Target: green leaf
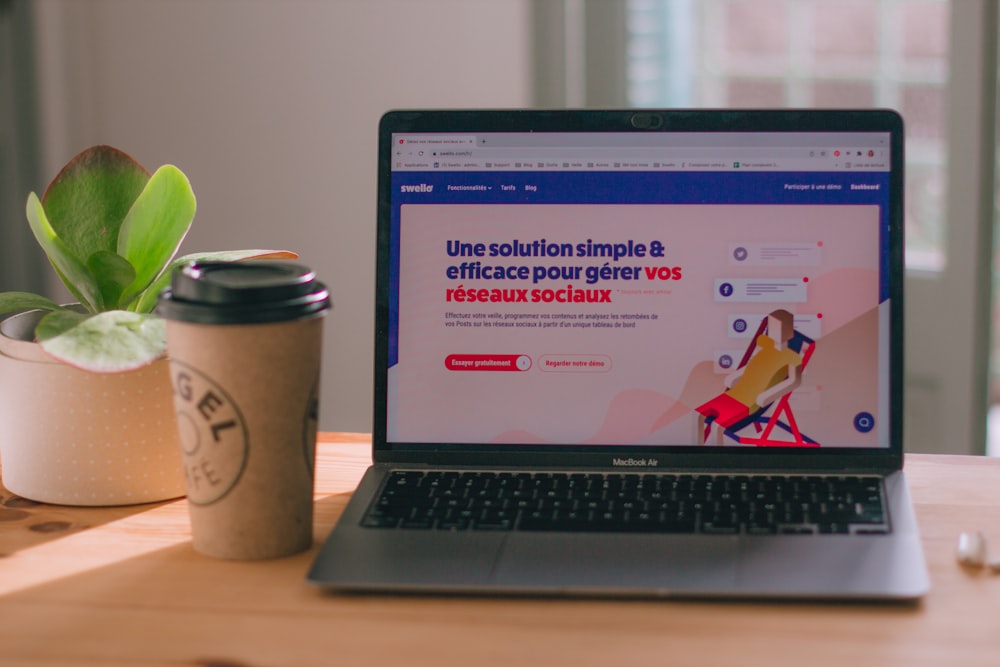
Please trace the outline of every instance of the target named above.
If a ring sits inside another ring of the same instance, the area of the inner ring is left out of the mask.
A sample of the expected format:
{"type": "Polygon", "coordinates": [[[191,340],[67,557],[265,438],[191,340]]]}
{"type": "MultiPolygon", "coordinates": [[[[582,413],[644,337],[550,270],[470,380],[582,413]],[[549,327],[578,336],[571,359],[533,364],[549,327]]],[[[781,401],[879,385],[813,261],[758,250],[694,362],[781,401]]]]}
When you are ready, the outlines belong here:
{"type": "Polygon", "coordinates": [[[67,331],[89,317],[90,315],[83,313],[66,309],[52,312],[42,318],[37,324],[35,330],[36,338],[41,341],[57,336],[67,331]]]}
{"type": "Polygon", "coordinates": [[[119,305],[119,301],[126,287],[132,283],[135,278],[136,272],[132,265],[124,258],[115,253],[101,250],[95,253],[88,259],[87,266],[97,278],[99,287],[106,307],[114,308],[119,305]]]}
{"type": "Polygon", "coordinates": [[[92,316],[58,336],[42,341],[41,346],[50,355],[66,363],[91,372],[110,373],[132,370],[145,366],[163,356],[166,352],[165,331],[165,321],[157,317],[119,310],[112,310],[92,316]]]}
{"type": "Polygon", "coordinates": [[[116,251],[136,269],[134,279],[125,292],[122,301],[125,306],[152,283],[174,255],[190,227],[196,211],[196,201],[188,179],[179,169],[172,165],[165,165],[155,172],[130,209],[121,227],[116,251]]]}
{"type": "Polygon", "coordinates": [[[13,312],[31,310],[46,310],[50,311],[63,310],[62,306],[47,298],[35,294],[23,292],[4,292],[0,294],[0,314],[4,314],[13,312]]]}
{"type": "Polygon", "coordinates": [[[299,256],[294,252],[279,250],[250,249],[246,250],[224,251],[188,254],[174,260],[143,293],[136,303],[132,304],[131,309],[140,313],[149,313],[155,308],[159,294],[170,284],[171,274],[175,268],[192,261],[238,261],[248,259],[295,259],[299,256]]]}
{"type": "Polygon", "coordinates": [[[104,302],[96,278],[82,261],[64,244],[51,225],[44,209],[36,194],[32,192],[29,195],[26,207],[26,213],[31,230],[65,285],[87,310],[95,312],[104,308],[104,302]]]}
{"type": "Polygon", "coordinates": [[[95,146],[82,152],[71,160],[48,186],[42,200],[52,226],[71,254],[83,261],[100,250],[115,252],[118,244],[119,230],[128,212],[150,178],[149,173],[129,155],[109,146],[95,146]]]}

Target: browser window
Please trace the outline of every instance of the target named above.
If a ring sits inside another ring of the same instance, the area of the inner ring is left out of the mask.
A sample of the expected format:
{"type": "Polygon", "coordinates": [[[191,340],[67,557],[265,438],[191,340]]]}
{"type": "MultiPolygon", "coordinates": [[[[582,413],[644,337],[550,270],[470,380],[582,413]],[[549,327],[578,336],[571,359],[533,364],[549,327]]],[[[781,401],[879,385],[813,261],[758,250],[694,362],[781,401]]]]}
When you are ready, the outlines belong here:
{"type": "Polygon", "coordinates": [[[888,447],[888,398],[878,377],[887,374],[889,134],[814,133],[504,133],[468,135],[397,135],[393,143],[388,436],[392,442],[440,441],[443,423],[452,442],[685,446],[712,442],[727,446],[888,447]]]}

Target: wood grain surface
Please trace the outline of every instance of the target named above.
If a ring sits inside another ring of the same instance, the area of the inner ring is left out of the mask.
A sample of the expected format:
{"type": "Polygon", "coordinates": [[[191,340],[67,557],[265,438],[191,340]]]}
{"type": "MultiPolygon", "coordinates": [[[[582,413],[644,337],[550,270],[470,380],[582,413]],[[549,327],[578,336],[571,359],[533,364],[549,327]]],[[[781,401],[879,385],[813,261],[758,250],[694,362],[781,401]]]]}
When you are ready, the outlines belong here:
{"type": "Polygon", "coordinates": [[[1000,459],[912,454],[906,465],[932,579],[931,595],[917,605],[838,603],[712,602],[407,596],[345,596],[320,593],[303,579],[320,541],[327,535],[370,460],[368,435],[323,433],[318,447],[313,550],[295,556],[265,562],[230,562],[199,555],[191,547],[186,500],[111,509],[41,505],[16,497],[0,487],[0,665],[308,666],[313,665],[599,665],[607,667],[634,665],[819,665],[1000,666],[1000,575],[959,567],[953,557],[957,536],[963,530],[980,530],[995,544],[994,555],[1000,556],[1000,459]]]}

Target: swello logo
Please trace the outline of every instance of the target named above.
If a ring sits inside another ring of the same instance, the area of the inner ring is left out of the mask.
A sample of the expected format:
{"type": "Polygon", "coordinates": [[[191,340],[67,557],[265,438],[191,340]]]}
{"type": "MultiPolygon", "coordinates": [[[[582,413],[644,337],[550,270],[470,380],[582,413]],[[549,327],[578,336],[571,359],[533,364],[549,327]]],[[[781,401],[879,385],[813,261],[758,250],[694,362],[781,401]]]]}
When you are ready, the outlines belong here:
{"type": "Polygon", "coordinates": [[[426,183],[422,183],[417,185],[401,185],[399,190],[403,193],[428,193],[433,192],[434,186],[426,183]]]}

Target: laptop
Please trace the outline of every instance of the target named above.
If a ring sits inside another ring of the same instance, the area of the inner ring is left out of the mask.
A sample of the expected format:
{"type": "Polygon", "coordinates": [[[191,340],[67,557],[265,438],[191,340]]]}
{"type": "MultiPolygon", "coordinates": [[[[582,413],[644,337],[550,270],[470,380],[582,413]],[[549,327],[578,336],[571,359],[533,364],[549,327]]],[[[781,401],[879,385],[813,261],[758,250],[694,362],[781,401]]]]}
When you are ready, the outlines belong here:
{"type": "Polygon", "coordinates": [[[884,110],[429,110],[388,112],[379,125],[373,462],[315,559],[307,580],[329,591],[552,595],[804,598],[914,600],[928,592],[929,581],[903,468],[903,123],[898,113],[884,110]]]}

